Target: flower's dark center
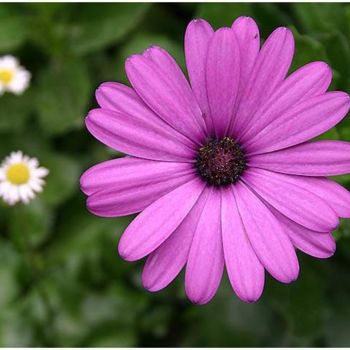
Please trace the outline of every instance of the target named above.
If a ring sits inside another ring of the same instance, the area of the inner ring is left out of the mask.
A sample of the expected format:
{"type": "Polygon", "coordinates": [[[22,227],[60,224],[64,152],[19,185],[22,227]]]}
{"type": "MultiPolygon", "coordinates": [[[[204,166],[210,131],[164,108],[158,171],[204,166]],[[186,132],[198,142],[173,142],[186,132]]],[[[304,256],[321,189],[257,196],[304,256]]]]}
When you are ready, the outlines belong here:
{"type": "Polygon", "coordinates": [[[232,138],[226,137],[220,140],[214,139],[210,140],[199,149],[196,163],[196,167],[199,175],[207,181],[210,185],[219,186],[223,186],[235,183],[246,168],[246,163],[244,154],[239,145],[232,138]]]}

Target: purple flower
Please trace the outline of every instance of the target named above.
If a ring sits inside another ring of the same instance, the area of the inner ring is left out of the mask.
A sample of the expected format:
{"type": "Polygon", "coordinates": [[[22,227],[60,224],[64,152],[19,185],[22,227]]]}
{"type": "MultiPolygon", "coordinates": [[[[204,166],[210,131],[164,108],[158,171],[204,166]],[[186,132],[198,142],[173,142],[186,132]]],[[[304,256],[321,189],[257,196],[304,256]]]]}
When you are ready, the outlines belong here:
{"type": "Polygon", "coordinates": [[[225,267],[235,293],[244,301],[251,302],[258,300],[263,290],[265,269],[280,282],[289,283],[297,279],[299,270],[296,248],[316,258],[327,258],[334,254],[336,244],[330,232],[337,227],[340,217],[350,217],[350,193],[328,177],[348,173],[350,169],[350,143],[339,141],[309,141],[339,123],[349,111],[349,96],[343,92],[326,92],[331,82],[331,69],[323,62],[311,62],[286,77],[293,58],[294,42],[292,32],[285,28],[277,28],[260,48],[259,30],[253,19],[241,16],[228,28],[221,28],[215,32],[205,20],[195,20],[190,23],[185,33],[185,52],[190,84],[172,57],[160,47],[151,47],[141,55],[132,56],[126,60],[126,72],[133,88],[117,83],[103,83],[95,93],[100,108],[90,111],[86,119],[87,129],[102,143],[129,156],[104,162],[89,169],[81,178],[81,188],[88,196],[87,205],[90,211],[98,216],[115,217],[141,212],[126,230],[119,242],[119,253],[125,260],[134,261],[148,256],[142,275],[143,286],[150,291],[157,291],[165,287],[185,268],[185,291],[191,302],[202,304],[209,302],[217,291],[225,267]]]}

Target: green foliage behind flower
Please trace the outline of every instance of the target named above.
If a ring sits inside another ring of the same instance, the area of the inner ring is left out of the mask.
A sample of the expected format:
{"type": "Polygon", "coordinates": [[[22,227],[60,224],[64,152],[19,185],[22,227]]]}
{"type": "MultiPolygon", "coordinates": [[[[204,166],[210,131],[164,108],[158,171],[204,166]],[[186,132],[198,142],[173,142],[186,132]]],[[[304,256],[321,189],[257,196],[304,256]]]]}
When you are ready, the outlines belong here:
{"type": "MultiPolygon", "coordinates": [[[[11,151],[19,149],[38,159],[50,172],[44,192],[28,206],[8,207],[0,203],[0,346],[290,346],[350,346],[350,223],[344,221],[336,234],[339,249],[333,259],[318,261],[301,254],[301,277],[293,285],[287,286],[268,280],[265,292],[260,302],[252,305],[242,303],[233,294],[226,280],[218,295],[208,306],[192,306],[184,297],[182,283],[176,283],[160,293],[151,294],[142,289],[140,282],[141,265],[125,263],[117,254],[116,247],[119,236],[132,218],[106,219],[94,217],[87,212],[83,196],[79,190],[79,177],[83,170],[98,162],[121,155],[104,147],[90,136],[84,127],[83,120],[89,108],[96,106],[94,90],[101,82],[110,80],[126,82],[123,63],[127,56],[141,51],[151,44],[157,44],[168,49],[183,67],[183,36],[187,21],[199,15],[217,26],[230,25],[237,16],[248,15],[257,19],[264,39],[278,25],[290,26],[296,37],[296,56],[292,69],[314,60],[324,60],[334,68],[333,89],[350,91],[350,5],[333,3],[251,4],[206,3],[202,4],[70,4],[64,3],[6,4],[0,5],[0,55],[13,54],[33,74],[30,88],[21,96],[6,94],[0,97],[0,160],[11,151]]],[[[350,140],[350,118],[327,134],[327,138],[350,140]]],[[[350,189],[350,176],[344,176],[338,179],[350,189]]]]}

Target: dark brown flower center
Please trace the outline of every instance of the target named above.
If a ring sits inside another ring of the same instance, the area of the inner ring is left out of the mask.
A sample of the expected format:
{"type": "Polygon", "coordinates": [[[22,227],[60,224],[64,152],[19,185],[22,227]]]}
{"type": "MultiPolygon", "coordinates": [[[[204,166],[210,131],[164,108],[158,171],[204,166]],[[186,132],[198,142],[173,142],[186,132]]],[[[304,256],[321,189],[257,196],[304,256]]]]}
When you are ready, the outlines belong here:
{"type": "Polygon", "coordinates": [[[196,168],[200,176],[206,180],[210,185],[217,186],[224,186],[235,183],[246,168],[246,163],[244,154],[239,145],[232,138],[226,137],[220,140],[214,139],[210,140],[199,149],[196,164],[196,168]]]}

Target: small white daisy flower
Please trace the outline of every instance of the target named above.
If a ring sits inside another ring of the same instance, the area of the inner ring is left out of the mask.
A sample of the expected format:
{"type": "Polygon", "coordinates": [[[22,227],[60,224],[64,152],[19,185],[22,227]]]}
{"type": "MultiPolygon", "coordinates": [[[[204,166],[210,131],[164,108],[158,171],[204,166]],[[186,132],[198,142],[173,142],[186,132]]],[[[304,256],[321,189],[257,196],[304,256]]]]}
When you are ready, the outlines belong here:
{"type": "Polygon", "coordinates": [[[18,95],[23,93],[29,85],[31,75],[26,69],[21,66],[16,58],[10,55],[5,55],[7,56],[0,57],[0,95],[6,91],[11,92],[18,95]]]}
{"type": "Polygon", "coordinates": [[[14,205],[18,202],[22,202],[26,204],[35,197],[36,193],[41,192],[45,181],[42,179],[49,174],[48,169],[39,166],[39,161],[35,158],[30,158],[22,153],[20,150],[16,152],[12,152],[3,162],[0,167],[0,198],[1,198],[10,205],[14,205]]]}

